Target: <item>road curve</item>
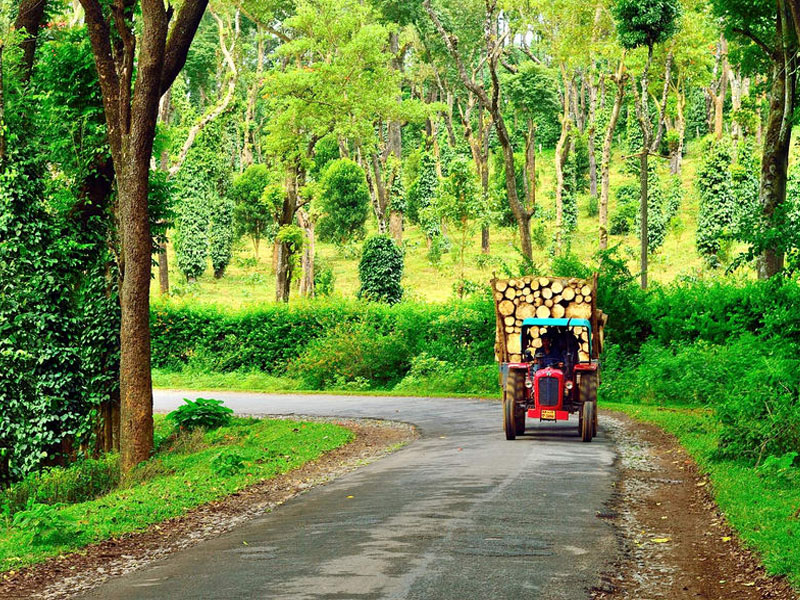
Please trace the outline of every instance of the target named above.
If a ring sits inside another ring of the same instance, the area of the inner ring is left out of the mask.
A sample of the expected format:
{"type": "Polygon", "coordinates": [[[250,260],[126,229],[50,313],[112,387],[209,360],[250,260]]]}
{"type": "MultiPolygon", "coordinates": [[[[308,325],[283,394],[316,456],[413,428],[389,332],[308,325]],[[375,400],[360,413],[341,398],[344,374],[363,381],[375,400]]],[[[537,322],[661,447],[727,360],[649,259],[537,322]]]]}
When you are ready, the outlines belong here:
{"type": "Polygon", "coordinates": [[[613,442],[604,434],[601,417],[599,436],[589,445],[578,440],[576,426],[532,424],[526,436],[508,443],[502,434],[500,403],[480,400],[156,391],[155,410],[172,410],[185,397],[217,397],[242,414],[291,414],[381,418],[415,423],[422,437],[403,450],[289,501],[286,505],[214,539],[176,553],[141,570],[105,583],[84,598],[111,600],[182,599],[451,599],[455,600],[510,599],[583,599],[615,556],[613,529],[596,516],[612,493],[615,475],[613,442]]]}

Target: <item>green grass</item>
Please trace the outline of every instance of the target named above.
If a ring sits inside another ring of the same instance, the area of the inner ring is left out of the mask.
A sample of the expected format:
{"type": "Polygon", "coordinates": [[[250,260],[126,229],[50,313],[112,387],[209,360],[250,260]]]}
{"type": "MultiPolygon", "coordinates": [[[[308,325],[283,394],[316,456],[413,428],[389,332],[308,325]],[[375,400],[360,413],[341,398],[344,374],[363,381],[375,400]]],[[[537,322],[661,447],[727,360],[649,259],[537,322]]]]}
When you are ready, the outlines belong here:
{"type": "Polygon", "coordinates": [[[51,509],[37,504],[32,512],[50,512],[38,526],[12,527],[12,516],[0,517],[0,572],[14,570],[43,561],[48,558],[77,550],[89,544],[145,529],[149,526],[183,514],[200,505],[223,498],[247,487],[294,469],[351,440],[353,434],[345,428],[334,424],[236,418],[227,426],[205,433],[201,431],[172,435],[171,424],[162,416],[156,416],[156,439],[161,441],[155,457],[139,467],[114,490],[95,499],[51,509]],[[244,464],[237,472],[221,471],[214,459],[236,453],[244,464]],[[36,533],[47,533],[37,540],[36,533]]]}
{"type": "Polygon", "coordinates": [[[303,389],[299,382],[288,377],[278,377],[260,372],[232,372],[226,373],[199,371],[170,371],[154,369],[152,373],[154,388],[205,391],[232,391],[281,394],[296,393],[345,395],[351,394],[381,396],[458,397],[499,398],[496,364],[470,369],[454,369],[454,374],[437,374],[417,379],[405,379],[393,388],[385,389],[354,386],[321,390],[303,389]]]}
{"type": "Polygon", "coordinates": [[[708,474],[717,503],[745,544],[760,556],[768,572],[775,575],[786,575],[795,588],[800,588],[800,488],[797,481],[783,481],[773,475],[761,472],[751,466],[731,461],[716,460],[714,456],[719,430],[719,424],[709,410],[699,409],[604,403],[603,408],[623,412],[637,420],[653,423],[669,433],[673,434],[692,456],[702,471],[708,474]]]}

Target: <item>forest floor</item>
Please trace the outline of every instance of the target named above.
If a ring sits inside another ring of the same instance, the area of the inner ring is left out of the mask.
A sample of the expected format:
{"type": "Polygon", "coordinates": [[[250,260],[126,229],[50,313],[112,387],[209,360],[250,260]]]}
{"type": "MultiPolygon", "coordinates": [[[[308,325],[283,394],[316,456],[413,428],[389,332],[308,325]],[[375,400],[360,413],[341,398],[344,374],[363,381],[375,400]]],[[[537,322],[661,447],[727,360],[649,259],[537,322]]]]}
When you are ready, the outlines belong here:
{"type": "MultiPolygon", "coordinates": [[[[215,279],[209,266],[195,284],[188,284],[178,270],[173,247],[169,246],[168,253],[172,301],[211,304],[233,308],[274,301],[274,273],[272,267],[272,245],[263,240],[257,259],[250,240],[242,237],[235,246],[233,258],[223,278],[215,279]]],[[[694,177],[698,164],[699,142],[692,142],[684,162],[681,175],[683,198],[679,213],[669,226],[663,246],[650,256],[650,280],[667,284],[678,278],[717,277],[719,272],[705,268],[695,248],[698,200],[694,177]]],[[[407,224],[404,233],[405,269],[402,283],[406,298],[417,301],[442,302],[454,297],[454,286],[462,272],[455,246],[435,264],[429,258],[425,237],[418,226],[407,224]]],[[[489,255],[481,255],[479,228],[473,232],[466,250],[463,272],[465,280],[480,283],[488,282],[494,272],[502,275],[504,265],[517,271],[520,260],[518,236],[515,228],[493,226],[490,233],[491,247],[489,255]]],[[[538,170],[537,200],[543,218],[533,220],[534,261],[545,273],[549,267],[554,233],[555,200],[552,191],[553,181],[552,151],[546,151],[537,158],[538,170]]],[[[358,262],[361,241],[344,247],[317,241],[318,264],[330,267],[335,275],[334,296],[353,297],[359,288],[358,262]]],[[[597,217],[590,209],[590,200],[587,192],[578,196],[578,225],[569,242],[569,250],[584,264],[590,263],[597,250],[598,228],[597,217]]],[[[619,245],[618,252],[633,273],[639,272],[639,241],[634,231],[626,235],[609,235],[609,246],[619,245]]],[[[635,183],[635,177],[623,170],[624,163],[618,150],[611,167],[609,213],[612,217],[617,209],[616,191],[623,185],[635,183]]],[[[659,163],[662,184],[667,185],[670,176],[666,164],[659,163]]],[[[158,277],[154,274],[151,290],[153,299],[159,298],[158,277]]],[[[370,213],[367,223],[367,234],[376,232],[375,217],[370,213]]],[[[737,249],[729,248],[729,254],[734,255],[737,249]]]]}

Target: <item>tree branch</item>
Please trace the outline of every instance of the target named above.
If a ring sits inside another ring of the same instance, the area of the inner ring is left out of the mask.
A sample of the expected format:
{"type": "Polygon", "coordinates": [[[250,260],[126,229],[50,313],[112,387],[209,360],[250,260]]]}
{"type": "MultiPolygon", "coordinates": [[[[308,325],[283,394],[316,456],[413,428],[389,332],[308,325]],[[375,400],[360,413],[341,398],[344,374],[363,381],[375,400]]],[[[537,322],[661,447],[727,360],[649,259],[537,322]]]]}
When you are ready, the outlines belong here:
{"type": "Polygon", "coordinates": [[[163,95],[173,82],[185,64],[190,44],[193,39],[209,0],[185,0],[178,12],[175,22],[169,34],[166,46],[160,89],[160,94],[163,95]]]}
{"type": "Polygon", "coordinates": [[[210,13],[217,23],[219,32],[219,45],[230,74],[226,93],[222,100],[210,111],[203,116],[190,130],[179,154],[177,161],[170,167],[169,172],[170,177],[175,176],[184,163],[189,151],[197,137],[204,128],[227,110],[234,96],[238,75],[238,71],[232,54],[235,47],[239,28],[239,12],[237,8],[235,17],[234,38],[229,49],[225,39],[225,22],[213,10],[209,8],[210,13]]]}
{"type": "Polygon", "coordinates": [[[730,30],[733,32],[744,36],[748,38],[761,48],[773,61],[776,57],[776,52],[772,49],[763,41],[759,38],[751,31],[746,28],[735,27],[730,30]]]}

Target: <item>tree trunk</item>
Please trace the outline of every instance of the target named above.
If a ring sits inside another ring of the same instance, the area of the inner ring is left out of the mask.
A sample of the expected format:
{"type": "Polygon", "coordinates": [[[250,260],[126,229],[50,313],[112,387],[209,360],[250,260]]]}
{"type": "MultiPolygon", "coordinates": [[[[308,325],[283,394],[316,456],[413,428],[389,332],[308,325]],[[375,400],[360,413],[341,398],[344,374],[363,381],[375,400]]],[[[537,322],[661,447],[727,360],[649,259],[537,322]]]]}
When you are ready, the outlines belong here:
{"type": "Polygon", "coordinates": [[[648,283],[647,279],[648,261],[648,162],[648,152],[644,148],[640,156],[640,189],[641,193],[640,200],[640,222],[641,228],[640,245],[641,259],[640,257],[641,279],[641,288],[646,290],[648,283]]]}
{"type": "Polygon", "coordinates": [[[563,109],[561,119],[561,133],[555,149],[554,161],[556,177],[556,189],[555,193],[556,213],[556,253],[561,251],[563,240],[563,200],[564,180],[563,167],[568,149],[568,139],[571,127],[570,116],[570,95],[571,83],[567,78],[567,73],[563,62],[561,66],[562,79],[564,84],[563,109]]]}
{"type": "Polygon", "coordinates": [[[535,205],[536,193],[536,173],[535,150],[535,125],[532,119],[528,117],[525,151],[525,169],[527,177],[527,203],[526,210],[533,213],[535,205]]]}
{"type": "Polygon", "coordinates": [[[597,178],[597,165],[595,147],[596,121],[596,112],[598,96],[598,87],[593,80],[594,75],[589,75],[593,78],[589,83],[589,114],[587,130],[587,147],[589,158],[589,172],[590,194],[591,198],[597,198],[598,193],[597,178]]]}
{"type": "Polygon", "coordinates": [[[389,220],[389,228],[392,239],[399,245],[402,244],[404,225],[403,221],[404,219],[403,213],[399,211],[391,210],[389,220]]]}
{"type": "Polygon", "coordinates": [[[159,246],[158,260],[159,274],[159,280],[160,294],[163,296],[169,296],[169,273],[168,268],[167,247],[166,243],[161,243],[159,246]]]}
{"type": "MultiPolygon", "coordinates": [[[[769,112],[763,138],[762,166],[759,197],[765,226],[769,228],[781,228],[781,207],[785,204],[787,175],[795,95],[795,61],[791,60],[785,61],[783,53],[780,58],[774,60],[769,112]]],[[[759,277],[765,279],[780,273],[784,265],[784,251],[773,246],[764,248],[759,266],[759,277]]]]}
{"type": "MultiPolygon", "coordinates": [[[[121,304],[120,357],[121,427],[120,432],[122,472],[128,472],[139,463],[149,459],[153,444],[153,406],[150,355],[149,298],[152,251],[148,210],[148,177],[150,152],[131,148],[131,144],[126,144],[123,164],[118,166],[118,194],[122,247],[122,260],[120,294],[121,304]]],[[[154,118],[152,125],[154,132],[155,124],[154,118]]]]}
{"type": "Polygon", "coordinates": [[[285,243],[278,243],[276,281],[276,301],[281,302],[288,303],[290,297],[291,277],[292,276],[290,263],[291,259],[289,246],[285,243]]]}
{"type": "Polygon", "coordinates": [[[306,235],[306,243],[304,244],[302,258],[302,277],[299,291],[301,296],[306,297],[314,297],[315,293],[315,286],[314,282],[315,272],[315,223],[308,213],[302,209],[298,209],[297,214],[297,218],[306,235]]]}
{"type": "Polygon", "coordinates": [[[599,248],[604,251],[608,246],[608,209],[610,178],[610,167],[611,149],[613,138],[625,93],[625,66],[623,57],[619,64],[614,80],[616,87],[616,91],[614,103],[604,139],[601,162],[601,192],[599,206],[599,248]]]}

